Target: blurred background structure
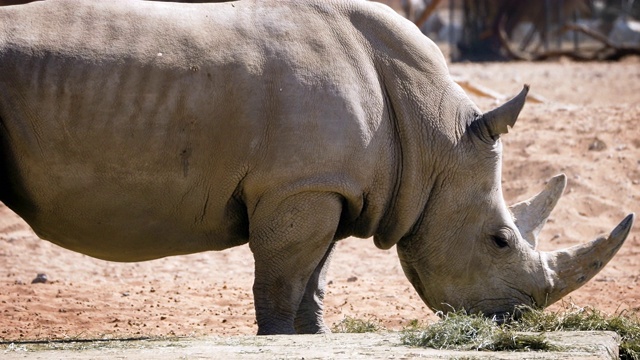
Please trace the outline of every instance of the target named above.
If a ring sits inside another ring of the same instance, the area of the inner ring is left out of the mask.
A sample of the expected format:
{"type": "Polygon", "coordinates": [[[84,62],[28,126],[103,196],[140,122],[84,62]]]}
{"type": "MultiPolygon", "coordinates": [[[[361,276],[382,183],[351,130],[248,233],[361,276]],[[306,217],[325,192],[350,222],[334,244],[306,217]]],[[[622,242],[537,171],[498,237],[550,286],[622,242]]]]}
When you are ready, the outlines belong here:
{"type": "Polygon", "coordinates": [[[415,23],[422,31],[436,42],[449,44],[451,61],[541,60],[563,56],[578,60],[615,60],[628,55],[640,53],[640,0],[473,0],[378,0],[388,5],[415,23]]]}

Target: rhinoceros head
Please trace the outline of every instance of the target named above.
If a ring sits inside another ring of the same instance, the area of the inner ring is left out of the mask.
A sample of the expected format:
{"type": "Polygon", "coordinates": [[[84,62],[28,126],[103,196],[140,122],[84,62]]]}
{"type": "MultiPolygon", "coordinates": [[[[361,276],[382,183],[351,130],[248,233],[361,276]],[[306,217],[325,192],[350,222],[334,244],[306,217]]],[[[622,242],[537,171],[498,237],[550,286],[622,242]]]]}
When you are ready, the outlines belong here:
{"type": "Polygon", "coordinates": [[[509,126],[513,126],[526,98],[528,86],[515,98],[498,108],[475,118],[468,126],[465,134],[455,150],[454,163],[438,179],[421,220],[412,235],[404,238],[396,245],[404,272],[425,303],[433,310],[446,312],[460,309],[489,316],[500,316],[513,312],[518,306],[544,307],[558,300],[590,279],[613,257],[628,235],[635,215],[629,215],[606,237],[599,238],[589,243],[554,252],[536,251],[537,236],[564,189],[566,182],[565,175],[560,175],[550,180],[542,192],[529,200],[507,207],[502,196],[501,181],[501,149],[500,135],[506,133],[509,126]]]}

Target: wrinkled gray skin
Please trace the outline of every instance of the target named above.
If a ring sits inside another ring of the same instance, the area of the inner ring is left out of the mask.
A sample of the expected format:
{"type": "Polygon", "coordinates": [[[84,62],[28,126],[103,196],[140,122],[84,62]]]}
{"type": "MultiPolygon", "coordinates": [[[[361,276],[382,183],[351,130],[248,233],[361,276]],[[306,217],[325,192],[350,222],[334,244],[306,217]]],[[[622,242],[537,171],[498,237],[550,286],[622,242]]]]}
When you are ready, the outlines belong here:
{"type": "Polygon", "coordinates": [[[50,1],[0,8],[0,199],[29,223],[41,238],[75,251],[106,260],[130,262],[232,247],[248,243],[256,260],[254,292],[259,334],[327,332],[322,319],[326,269],[335,242],[348,236],[371,237],[384,250],[396,245],[403,270],[424,301],[434,310],[460,308],[489,315],[513,311],[514,305],[546,305],[582,284],[609,260],[625,239],[634,217],[630,215],[610,235],[584,247],[549,254],[534,251],[535,237],[564,186],[564,177],[556,178],[540,196],[509,211],[501,193],[501,135],[513,126],[527,90],[508,104],[484,115],[450,78],[441,51],[412,25],[382,5],[359,1],[247,1],[196,5],[124,1],[50,1]],[[590,252],[587,260],[572,262],[580,251],[590,252]]]}

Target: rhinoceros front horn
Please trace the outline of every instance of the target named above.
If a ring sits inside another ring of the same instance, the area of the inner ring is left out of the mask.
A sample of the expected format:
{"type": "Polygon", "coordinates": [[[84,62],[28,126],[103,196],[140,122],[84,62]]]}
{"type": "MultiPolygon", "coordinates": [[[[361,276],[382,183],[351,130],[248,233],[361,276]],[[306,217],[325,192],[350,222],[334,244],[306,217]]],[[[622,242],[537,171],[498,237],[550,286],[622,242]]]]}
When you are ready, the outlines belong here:
{"type": "Polygon", "coordinates": [[[635,215],[631,213],[606,237],[600,237],[588,243],[576,246],[563,250],[545,253],[541,253],[542,258],[545,259],[548,272],[547,280],[549,284],[545,304],[539,305],[547,306],[557,301],[566,295],[584,284],[601,270],[619,250],[627,237],[633,224],[635,215]]]}

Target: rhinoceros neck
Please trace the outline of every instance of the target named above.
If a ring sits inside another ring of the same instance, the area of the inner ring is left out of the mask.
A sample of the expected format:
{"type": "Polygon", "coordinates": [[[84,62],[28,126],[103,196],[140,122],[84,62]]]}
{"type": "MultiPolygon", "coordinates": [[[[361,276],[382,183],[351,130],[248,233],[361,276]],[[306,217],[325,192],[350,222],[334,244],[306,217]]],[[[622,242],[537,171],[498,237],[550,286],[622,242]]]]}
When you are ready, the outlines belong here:
{"type": "Polygon", "coordinates": [[[450,78],[443,55],[434,43],[424,36],[410,23],[400,21],[388,24],[389,28],[368,34],[369,42],[376,45],[371,49],[383,86],[382,90],[392,126],[396,156],[394,182],[391,188],[393,192],[374,237],[375,245],[381,248],[388,248],[410,233],[422,216],[438,177],[448,167],[452,149],[463,135],[466,115],[475,108],[462,90],[450,78]]]}
{"type": "Polygon", "coordinates": [[[395,174],[391,199],[374,239],[376,246],[384,249],[390,247],[402,238],[410,234],[423,217],[427,204],[434,193],[434,187],[451,164],[453,149],[458,141],[462,131],[456,129],[462,126],[457,123],[456,109],[457,103],[446,104],[456,99],[447,99],[451,94],[447,88],[432,89],[432,94],[439,91],[440,101],[438,106],[426,106],[415,113],[411,109],[415,104],[419,108],[423,105],[408,97],[389,96],[388,101],[392,107],[396,157],[397,161],[394,170],[395,174]],[[438,107],[445,104],[453,109],[445,110],[438,107]],[[392,99],[399,103],[394,104],[392,99]]]}

